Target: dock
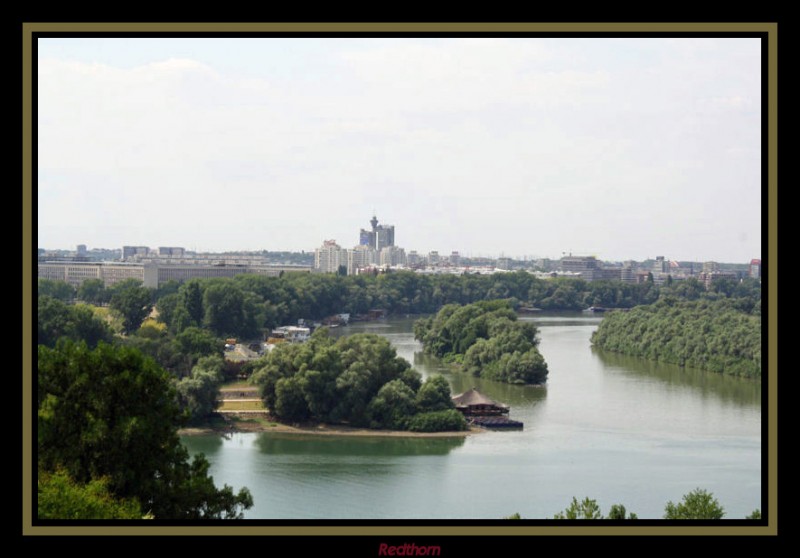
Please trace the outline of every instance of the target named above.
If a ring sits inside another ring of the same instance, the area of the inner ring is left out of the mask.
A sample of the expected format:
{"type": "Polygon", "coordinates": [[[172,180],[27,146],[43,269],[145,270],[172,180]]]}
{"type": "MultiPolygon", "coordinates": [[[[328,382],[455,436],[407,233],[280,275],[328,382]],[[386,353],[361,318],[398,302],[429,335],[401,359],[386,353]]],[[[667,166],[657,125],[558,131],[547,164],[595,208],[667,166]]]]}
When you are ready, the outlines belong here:
{"type": "Polygon", "coordinates": [[[506,416],[477,416],[472,418],[470,422],[471,424],[485,428],[494,429],[522,429],[524,423],[510,419],[506,416]]]}

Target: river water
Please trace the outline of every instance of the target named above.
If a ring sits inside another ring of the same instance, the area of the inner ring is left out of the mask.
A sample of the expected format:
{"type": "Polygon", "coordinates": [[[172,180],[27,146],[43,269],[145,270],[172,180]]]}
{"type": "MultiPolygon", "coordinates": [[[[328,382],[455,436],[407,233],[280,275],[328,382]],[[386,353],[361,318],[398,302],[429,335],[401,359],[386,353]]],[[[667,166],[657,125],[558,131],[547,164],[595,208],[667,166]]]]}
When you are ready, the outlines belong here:
{"type": "Polygon", "coordinates": [[[547,518],[566,508],[573,496],[595,498],[605,514],[613,503],[622,503],[641,518],[662,518],[665,504],[700,486],[712,492],[726,510],[726,518],[742,518],[761,505],[761,383],[595,351],[588,340],[601,319],[581,314],[526,317],[540,327],[540,349],[550,368],[546,387],[506,385],[452,371],[436,359],[423,354],[411,331],[413,318],[399,318],[356,324],[335,330],[336,334],[371,332],[385,336],[422,375],[444,374],[456,394],[472,387],[511,407],[510,418],[524,422],[523,431],[482,433],[463,438],[434,439],[318,437],[268,433],[240,433],[226,439],[219,436],[195,436],[182,438],[191,453],[202,452],[207,456],[216,483],[251,489],[255,503],[244,517],[270,519],[406,519],[496,519],[518,512],[525,518],[547,518]]]}

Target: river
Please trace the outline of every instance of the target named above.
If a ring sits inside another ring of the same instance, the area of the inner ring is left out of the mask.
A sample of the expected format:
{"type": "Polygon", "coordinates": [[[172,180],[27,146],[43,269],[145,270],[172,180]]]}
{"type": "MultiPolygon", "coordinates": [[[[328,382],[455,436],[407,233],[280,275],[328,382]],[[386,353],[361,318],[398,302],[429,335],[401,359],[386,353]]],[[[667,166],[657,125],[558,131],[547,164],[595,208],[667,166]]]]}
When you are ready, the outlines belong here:
{"type": "Polygon", "coordinates": [[[602,318],[578,314],[526,316],[540,328],[540,349],[549,366],[549,377],[545,387],[506,385],[454,372],[436,359],[421,353],[421,345],[413,339],[411,317],[356,324],[335,330],[336,334],[371,332],[385,336],[422,375],[444,374],[456,394],[472,387],[511,407],[510,418],[524,422],[523,431],[482,433],[462,438],[433,439],[320,437],[265,433],[239,433],[226,440],[219,436],[195,436],[182,438],[191,453],[202,452],[207,456],[216,483],[251,489],[255,503],[244,517],[264,519],[496,519],[518,512],[525,518],[548,518],[567,507],[573,496],[595,498],[605,514],[613,503],[621,503],[641,518],[662,518],[665,505],[699,486],[713,492],[726,511],[726,518],[742,518],[761,506],[761,383],[606,353],[591,348],[589,337],[602,318]]]}

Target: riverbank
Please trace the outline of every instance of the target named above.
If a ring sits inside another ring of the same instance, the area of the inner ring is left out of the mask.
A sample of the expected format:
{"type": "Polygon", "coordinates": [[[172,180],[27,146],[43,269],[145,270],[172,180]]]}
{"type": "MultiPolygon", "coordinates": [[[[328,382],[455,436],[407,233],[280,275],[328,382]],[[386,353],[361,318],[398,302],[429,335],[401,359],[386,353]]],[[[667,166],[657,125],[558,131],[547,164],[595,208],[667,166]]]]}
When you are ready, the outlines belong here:
{"type": "Polygon", "coordinates": [[[430,438],[459,437],[465,437],[471,434],[485,432],[482,428],[473,427],[465,431],[435,432],[418,432],[391,430],[379,430],[324,424],[296,426],[279,423],[261,418],[245,419],[236,417],[230,423],[218,421],[205,425],[180,429],[178,435],[185,436],[215,434],[225,434],[245,432],[269,432],[305,435],[334,436],[387,437],[430,438]]]}

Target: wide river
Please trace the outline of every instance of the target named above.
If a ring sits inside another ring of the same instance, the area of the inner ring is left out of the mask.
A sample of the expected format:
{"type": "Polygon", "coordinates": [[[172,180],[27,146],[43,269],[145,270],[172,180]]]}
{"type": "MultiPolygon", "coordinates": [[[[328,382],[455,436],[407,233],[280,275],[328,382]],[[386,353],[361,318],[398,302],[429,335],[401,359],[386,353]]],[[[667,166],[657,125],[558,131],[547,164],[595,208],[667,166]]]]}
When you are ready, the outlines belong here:
{"type": "Polygon", "coordinates": [[[761,505],[761,383],[600,352],[592,348],[588,339],[602,319],[576,313],[527,317],[540,328],[540,349],[550,368],[546,387],[513,386],[484,380],[450,370],[436,359],[423,354],[411,331],[413,319],[401,318],[352,325],[335,331],[338,335],[369,331],[386,337],[423,376],[444,374],[456,394],[473,387],[512,408],[510,418],[524,422],[523,431],[481,433],[462,438],[441,439],[328,437],[243,433],[225,439],[217,435],[182,438],[191,453],[202,452],[208,457],[216,484],[250,488],[255,502],[245,518],[282,519],[355,519],[420,518],[434,519],[499,518],[518,512],[525,518],[547,518],[566,508],[573,496],[595,498],[605,514],[613,503],[622,503],[641,518],[661,518],[668,500],[676,501],[698,486],[710,490],[726,510],[726,518],[742,518],[761,505]]]}

